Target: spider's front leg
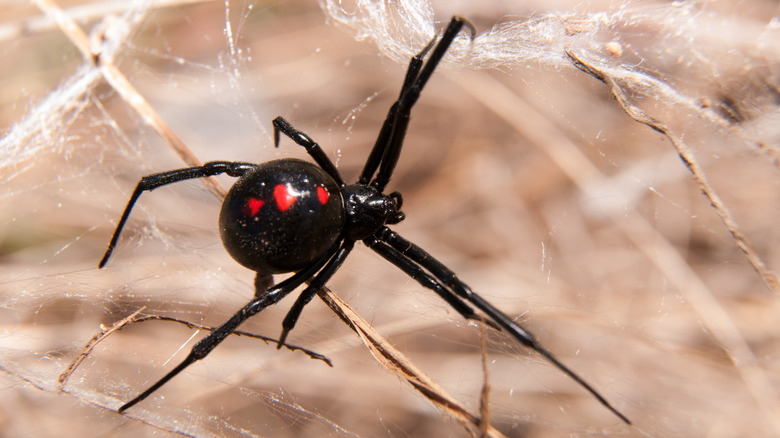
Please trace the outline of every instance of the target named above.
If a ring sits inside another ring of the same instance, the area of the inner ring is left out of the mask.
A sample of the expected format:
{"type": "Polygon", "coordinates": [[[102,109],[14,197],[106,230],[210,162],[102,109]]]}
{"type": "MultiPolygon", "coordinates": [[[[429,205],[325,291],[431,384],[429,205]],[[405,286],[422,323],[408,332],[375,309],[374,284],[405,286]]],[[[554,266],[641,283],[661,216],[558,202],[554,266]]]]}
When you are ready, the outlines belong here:
{"type": "Polygon", "coordinates": [[[376,252],[384,258],[396,266],[424,287],[434,291],[464,318],[468,320],[479,321],[483,321],[491,327],[497,330],[502,330],[501,326],[489,319],[483,319],[475,312],[473,308],[452,292],[438,280],[428,273],[415,263],[410,260],[399,251],[386,243],[373,236],[364,240],[364,244],[376,252]]]}
{"type": "Polygon", "coordinates": [[[439,63],[443,58],[452,43],[464,27],[469,30],[472,40],[476,32],[473,24],[464,18],[455,16],[444,31],[439,41],[433,49],[427,62],[421,66],[419,62],[429,50],[433,41],[411,60],[405,81],[398,100],[394,103],[389,112],[372,151],[361,175],[360,182],[367,183],[378,167],[378,171],[371,184],[382,192],[389,181],[398,161],[409,122],[411,111],[428,81],[439,63]]]}
{"type": "MultiPolygon", "coordinates": [[[[424,269],[433,276],[439,285],[446,285],[447,289],[446,293],[454,295],[451,299],[459,298],[468,302],[483,312],[504,331],[512,336],[527,347],[532,349],[541,355],[591,394],[604,406],[624,422],[630,425],[630,420],[607,401],[597,390],[571,369],[564,364],[540,343],[533,335],[476,293],[467,285],[458,278],[455,273],[423,249],[402,237],[390,229],[385,227],[372,237],[377,241],[382,242],[402,256],[412,268],[404,268],[402,264],[396,263],[405,272],[424,286],[431,288],[428,284],[430,280],[421,275],[416,275],[417,271],[424,269]]],[[[376,251],[383,255],[382,251],[376,251]]]]}

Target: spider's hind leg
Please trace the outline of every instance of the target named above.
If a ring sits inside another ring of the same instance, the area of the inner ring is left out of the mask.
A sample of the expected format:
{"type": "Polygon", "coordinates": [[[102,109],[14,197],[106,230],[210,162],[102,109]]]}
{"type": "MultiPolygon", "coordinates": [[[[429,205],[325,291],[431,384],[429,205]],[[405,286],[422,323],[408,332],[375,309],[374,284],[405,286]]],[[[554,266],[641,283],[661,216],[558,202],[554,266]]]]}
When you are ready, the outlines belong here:
{"type": "Polygon", "coordinates": [[[256,293],[256,297],[239,310],[224,323],[194,345],[187,357],[177,366],[146,390],[117,409],[120,413],[130,408],[146,398],[190,365],[204,358],[218,345],[232,333],[247,319],[279,301],[303,283],[311,278],[323,267],[329,256],[325,256],[273,287],[267,289],[263,289],[263,293],[256,293]]]}
{"type": "Polygon", "coordinates": [[[143,192],[150,191],[162,186],[186,180],[225,174],[234,177],[240,177],[250,170],[256,168],[256,164],[240,162],[214,161],[205,163],[201,166],[178,169],[149,175],[141,178],[133,192],[117,225],[104,255],[97,267],[103,268],[112,254],[124,226],[135,204],[143,192]]]}

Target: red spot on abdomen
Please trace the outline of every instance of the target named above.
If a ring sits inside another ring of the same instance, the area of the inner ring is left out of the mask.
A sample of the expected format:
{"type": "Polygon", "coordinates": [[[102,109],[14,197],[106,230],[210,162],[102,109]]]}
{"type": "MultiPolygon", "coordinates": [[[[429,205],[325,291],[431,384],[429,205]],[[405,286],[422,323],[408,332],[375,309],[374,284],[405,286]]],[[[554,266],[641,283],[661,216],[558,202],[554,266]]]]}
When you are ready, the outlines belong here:
{"type": "Polygon", "coordinates": [[[295,195],[290,193],[285,185],[281,184],[274,187],[274,196],[278,206],[279,210],[283,212],[288,210],[293,203],[297,200],[295,195]]]}
{"type": "Polygon", "coordinates": [[[263,204],[262,200],[254,198],[249,198],[246,203],[243,209],[244,215],[248,217],[255,217],[258,213],[263,204]]]}
{"type": "Polygon", "coordinates": [[[319,201],[322,205],[326,204],[328,200],[330,195],[325,188],[320,186],[321,187],[317,187],[317,193],[319,201]]]}

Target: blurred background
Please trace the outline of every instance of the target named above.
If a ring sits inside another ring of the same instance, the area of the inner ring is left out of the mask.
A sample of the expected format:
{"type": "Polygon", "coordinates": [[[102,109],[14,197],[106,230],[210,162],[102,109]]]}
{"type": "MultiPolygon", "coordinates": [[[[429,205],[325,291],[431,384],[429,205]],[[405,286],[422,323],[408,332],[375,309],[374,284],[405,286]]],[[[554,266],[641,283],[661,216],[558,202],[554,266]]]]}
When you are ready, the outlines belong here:
{"type": "MultiPolygon", "coordinates": [[[[478,293],[533,332],[548,349],[589,382],[635,423],[628,427],[552,365],[503,334],[487,330],[487,374],[482,369],[480,329],[361,244],[328,285],[443,388],[478,416],[480,395],[488,376],[491,425],[510,437],[605,436],[723,437],[780,435],[780,339],[778,287],[771,272],[778,267],[780,91],[780,7],[771,1],[698,2],[622,1],[344,2],[307,0],[192,2],[41,1],[0,3],[0,323],[0,433],[4,436],[137,436],[179,434],[191,436],[468,436],[479,432],[449,416],[375,361],[358,337],[319,300],[310,303],[288,341],[328,356],[334,366],[253,339],[233,337],[123,416],[112,412],[176,365],[204,333],[166,320],[130,324],[99,342],[59,390],[57,380],[93,336],[137,311],[209,326],[220,325],[252,297],[254,274],[232,261],[222,247],[216,226],[221,199],[196,179],[143,194],[107,267],[96,269],[123,208],[140,176],[189,165],[156,126],[155,113],[199,160],[265,161],[283,157],[309,158],[288,139],[274,149],[270,121],[279,114],[320,143],[347,181],[355,180],[400,87],[408,60],[455,14],[470,18],[478,30],[473,44],[460,38],[415,105],[400,164],[388,188],[404,193],[406,220],[393,228],[443,261],[478,293]],[[568,53],[607,76],[635,110],[653,117],[660,132],[630,118],[613,97],[609,85],[576,68],[568,53]],[[97,54],[148,101],[152,112],[139,113],[136,102],[91,61],[97,54]],[[83,56],[66,27],[70,21],[87,34],[91,58],[83,56]],[[695,177],[677,154],[680,149],[694,159],[695,177]]],[[[290,297],[242,325],[245,331],[277,337],[290,297]]],[[[223,188],[234,180],[220,176],[223,188]]]]}

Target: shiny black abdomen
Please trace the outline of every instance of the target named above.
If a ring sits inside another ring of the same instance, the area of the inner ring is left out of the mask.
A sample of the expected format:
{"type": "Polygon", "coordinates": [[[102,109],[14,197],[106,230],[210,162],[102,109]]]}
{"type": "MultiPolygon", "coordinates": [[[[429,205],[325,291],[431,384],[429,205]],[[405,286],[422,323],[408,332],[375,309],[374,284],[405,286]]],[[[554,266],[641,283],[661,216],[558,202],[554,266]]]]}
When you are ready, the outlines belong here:
{"type": "Polygon", "coordinates": [[[255,271],[273,274],[296,271],[309,265],[320,257],[339,238],[345,223],[344,205],[340,189],[333,179],[319,167],[311,163],[295,159],[280,159],[261,164],[240,178],[229,191],[220,214],[220,232],[224,245],[232,257],[242,265],[255,271]]]}

